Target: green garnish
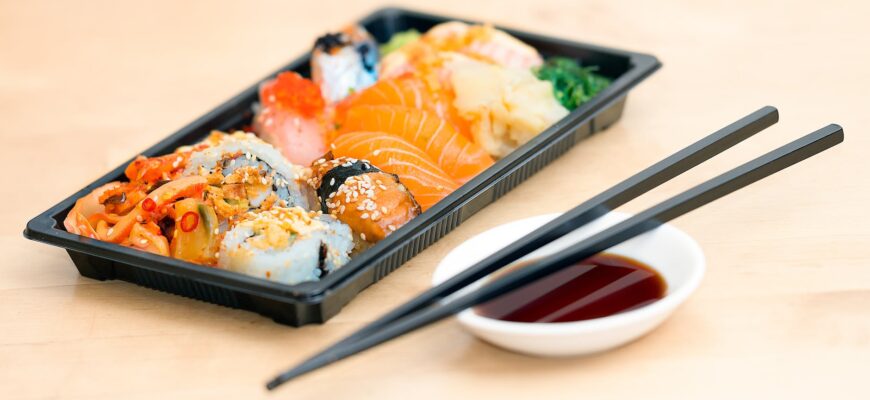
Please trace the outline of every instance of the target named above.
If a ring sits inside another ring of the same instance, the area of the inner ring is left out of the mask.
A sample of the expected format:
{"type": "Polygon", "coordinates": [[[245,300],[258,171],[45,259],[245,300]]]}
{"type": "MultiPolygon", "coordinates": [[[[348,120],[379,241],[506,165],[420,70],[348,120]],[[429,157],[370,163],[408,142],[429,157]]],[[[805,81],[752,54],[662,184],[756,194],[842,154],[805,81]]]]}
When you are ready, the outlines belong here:
{"type": "Polygon", "coordinates": [[[611,80],[596,73],[598,68],[594,66],[582,67],[576,60],[562,57],[553,57],[546,60],[544,64],[532,70],[538,79],[550,81],[553,85],[555,98],[568,110],[572,110],[588,101],[609,85],[611,80]]]}
{"type": "Polygon", "coordinates": [[[204,223],[205,231],[211,234],[212,232],[212,222],[209,218],[210,214],[207,212],[210,211],[206,209],[208,206],[204,204],[198,204],[197,209],[200,219],[204,223]]]}
{"type": "Polygon", "coordinates": [[[394,34],[386,44],[380,46],[380,51],[382,57],[408,44],[419,40],[421,36],[420,32],[415,29],[412,29],[394,34]]]}

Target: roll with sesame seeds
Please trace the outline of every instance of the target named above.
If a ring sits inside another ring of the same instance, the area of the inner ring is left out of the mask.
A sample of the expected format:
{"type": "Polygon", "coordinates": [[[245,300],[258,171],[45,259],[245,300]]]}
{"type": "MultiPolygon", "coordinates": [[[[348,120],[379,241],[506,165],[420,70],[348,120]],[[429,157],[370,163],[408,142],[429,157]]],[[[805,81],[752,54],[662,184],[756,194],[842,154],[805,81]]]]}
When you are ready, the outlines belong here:
{"type": "Polygon", "coordinates": [[[327,153],[327,158],[317,160],[312,166],[312,178],[308,181],[312,187],[316,188],[322,211],[349,225],[362,241],[373,243],[381,240],[419,214],[421,210],[413,196],[395,175],[384,172],[366,161],[343,157],[332,159],[327,153]]]}
{"type": "Polygon", "coordinates": [[[218,256],[218,267],[287,284],[319,280],[348,262],[354,245],[350,228],[329,215],[307,211],[299,207],[275,208],[268,211],[250,212],[241,216],[239,221],[227,232],[221,244],[218,256]]]}
{"type": "Polygon", "coordinates": [[[298,206],[310,211],[317,204],[312,201],[314,193],[305,183],[305,168],[291,163],[284,158],[278,150],[252,134],[238,131],[232,134],[215,133],[206,141],[210,146],[193,153],[183,173],[185,176],[198,175],[205,176],[209,182],[206,196],[212,200],[219,217],[228,218],[256,209],[268,209],[273,206],[286,207],[298,206]]]}

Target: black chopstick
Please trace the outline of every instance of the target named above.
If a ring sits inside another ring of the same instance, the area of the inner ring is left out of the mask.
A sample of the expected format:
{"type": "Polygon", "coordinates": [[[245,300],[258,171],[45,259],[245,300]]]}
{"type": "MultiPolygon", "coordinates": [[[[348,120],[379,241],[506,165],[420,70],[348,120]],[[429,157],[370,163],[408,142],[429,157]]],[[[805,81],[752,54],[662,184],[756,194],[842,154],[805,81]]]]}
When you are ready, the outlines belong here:
{"type": "Polygon", "coordinates": [[[269,389],[273,389],[282,383],[310,371],[365,350],[391,339],[438,321],[465,309],[483,303],[585,259],[636,236],[654,229],[664,223],[696,209],[830,148],[843,141],[843,130],[840,126],[832,124],[770,152],[662,202],[628,219],[602,231],[561,252],[544,258],[495,280],[474,291],[439,305],[408,316],[393,323],[376,332],[329,352],[328,357],[312,359],[277,377],[266,385],[269,389]]]}
{"type": "Polygon", "coordinates": [[[431,308],[407,316],[369,335],[331,351],[325,357],[312,359],[273,379],[266,385],[270,390],[293,378],[333,362],[355,354],[391,339],[425,326],[468,308],[495,298],[585,259],[636,236],[654,229],[664,223],[687,213],[821,152],[843,141],[844,134],[840,126],[832,124],[803,137],[681,193],[594,235],[559,253],[549,256],[497,279],[472,292],[431,308]]]}
{"type": "Polygon", "coordinates": [[[559,217],[514,242],[439,285],[430,289],[352,334],[306,362],[325,357],[328,352],[377,331],[394,321],[428,306],[562,236],[660,185],[765,129],[778,121],[778,110],[772,106],[765,106],[728,125],[641,171],[568,211],[559,217]]]}

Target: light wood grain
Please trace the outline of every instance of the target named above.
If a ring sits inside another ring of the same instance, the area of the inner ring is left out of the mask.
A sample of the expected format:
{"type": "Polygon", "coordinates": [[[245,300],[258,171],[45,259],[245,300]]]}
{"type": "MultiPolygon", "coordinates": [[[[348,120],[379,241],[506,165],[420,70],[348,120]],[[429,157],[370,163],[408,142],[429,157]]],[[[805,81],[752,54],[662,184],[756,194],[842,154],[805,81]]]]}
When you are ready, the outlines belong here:
{"type": "Polygon", "coordinates": [[[699,291],[660,329],[627,347],[592,357],[556,360],[531,358],[498,350],[467,335],[454,321],[444,322],[303,379],[274,394],[276,398],[649,398],[868,398],[867,371],[870,362],[870,200],[868,94],[870,90],[870,9],[865,2],[692,2],[530,1],[523,4],[489,1],[416,2],[419,8],[491,21],[532,31],[656,54],[665,67],[631,93],[622,122],[578,146],[359,297],[326,325],[291,329],[249,312],[231,310],[114,281],[99,282],[79,277],[64,251],[21,238],[26,220],[189,121],[306,49],[315,36],[377,8],[377,2],[301,2],[123,1],[66,2],[2,0],[0,4],[0,157],[4,173],[0,218],[0,398],[152,399],[157,398],[266,398],[262,385],[272,374],[346,334],[426,288],[435,265],[444,254],[473,234],[516,218],[567,209],[630,174],[744,114],[768,103],[780,107],[781,123],[625,208],[636,211],[784,142],[834,121],[846,127],[844,145],[674,222],[702,243],[710,268],[699,291]]]}

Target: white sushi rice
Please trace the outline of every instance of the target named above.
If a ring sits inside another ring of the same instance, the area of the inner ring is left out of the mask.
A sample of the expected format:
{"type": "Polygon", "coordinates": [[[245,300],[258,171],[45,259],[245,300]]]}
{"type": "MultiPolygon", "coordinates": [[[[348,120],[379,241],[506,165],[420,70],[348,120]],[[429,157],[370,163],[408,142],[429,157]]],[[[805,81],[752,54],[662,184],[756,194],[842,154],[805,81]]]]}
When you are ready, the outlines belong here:
{"type": "MultiPolygon", "coordinates": [[[[274,191],[279,198],[285,200],[288,206],[299,206],[309,210],[310,205],[308,200],[310,196],[306,193],[307,187],[301,182],[304,168],[293,164],[286,160],[277,149],[250,133],[236,132],[237,133],[223,135],[218,142],[205,149],[193,153],[183,173],[184,176],[197,175],[202,170],[212,172],[223,159],[225,155],[240,153],[223,171],[225,176],[236,169],[246,166],[259,166],[269,171],[274,171],[276,180],[281,183],[276,186],[278,190],[274,191]]],[[[264,192],[257,198],[249,199],[254,208],[258,207],[270,192],[264,192]]]]}
{"type": "Polygon", "coordinates": [[[362,90],[374,84],[377,77],[365,70],[360,54],[351,46],[346,46],[333,55],[327,54],[321,54],[317,56],[315,64],[322,75],[320,86],[323,96],[330,102],[337,102],[353,92],[362,90]]]}
{"type": "Polygon", "coordinates": [[[249,220],[239,223],[227,233],[221,245],[218,262],[218,267],[286,284],[294,284],[307,281],[316,281],[348,262],[354,245],[350,228],[328,215],[318,215],[312,218],[306,223],[290,228],[279,223],[272,213],[266,211],[256,214],[256,220],[249,220]],[[265,230],[280,227],[290,236],[286,243],[264,245],[268,240],[256,240],[259,235],[266,235],[265,230]],[[326,247],[325,258],[321,261],[321,245],[326,247]]]}

